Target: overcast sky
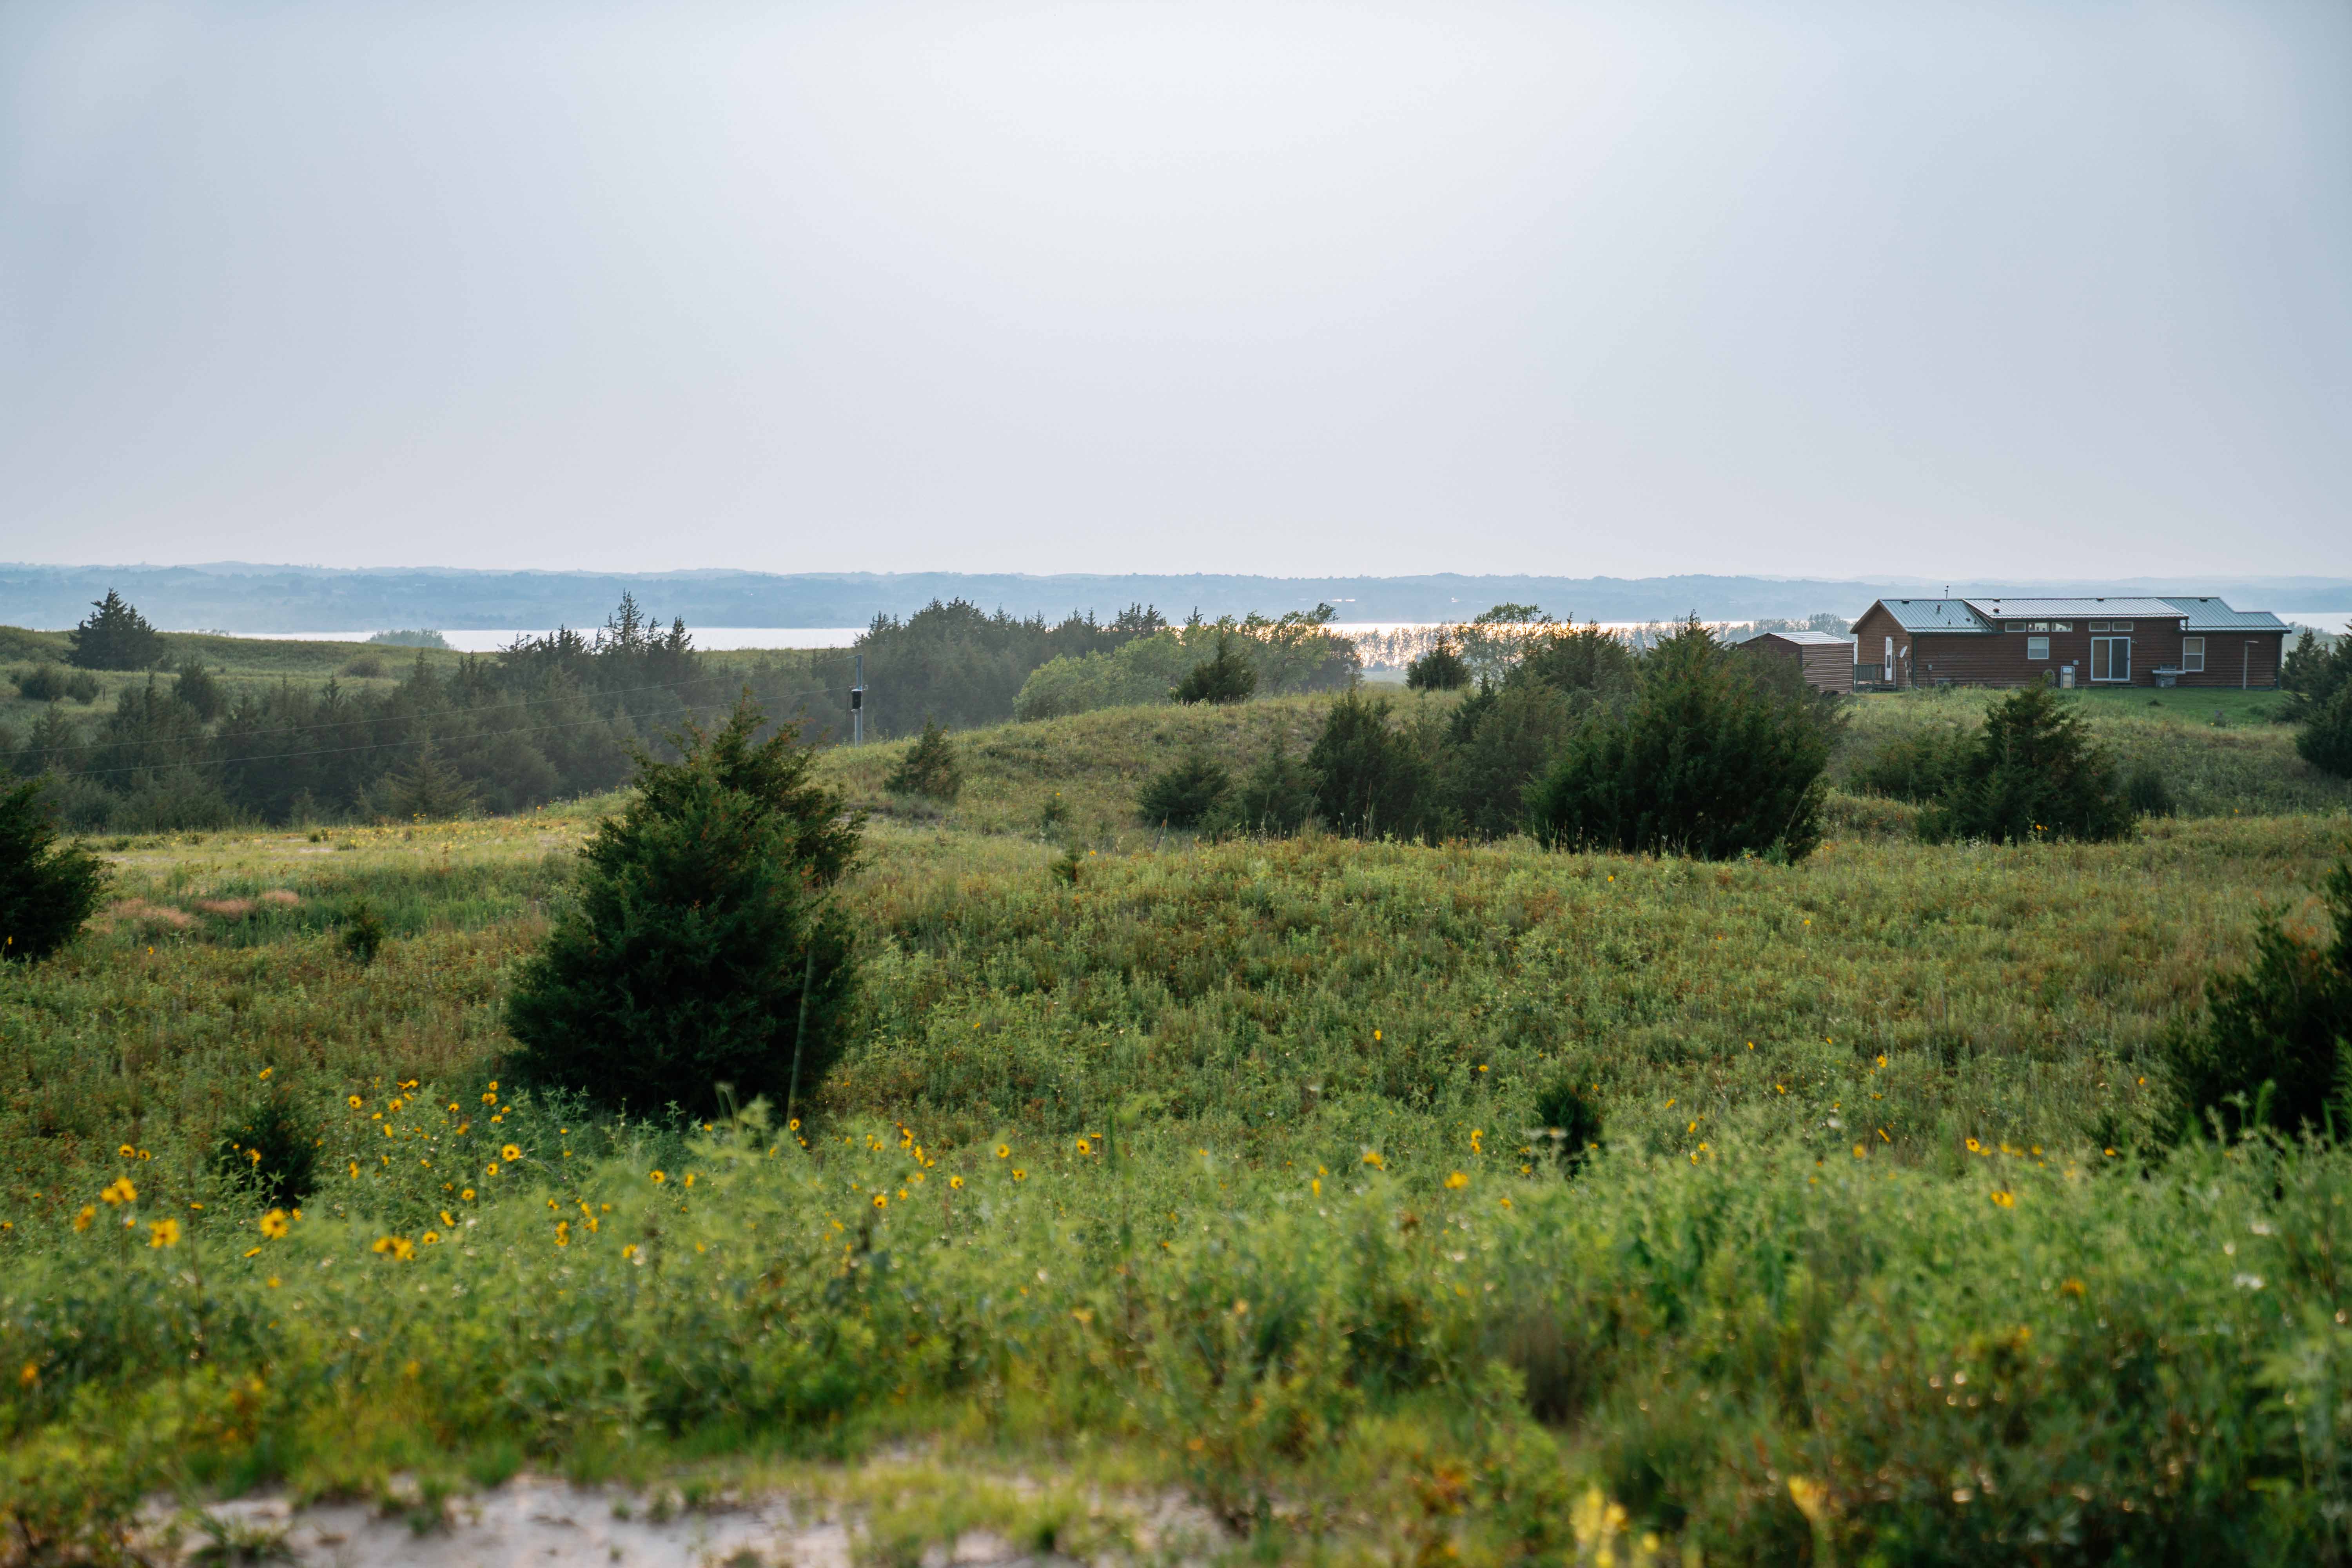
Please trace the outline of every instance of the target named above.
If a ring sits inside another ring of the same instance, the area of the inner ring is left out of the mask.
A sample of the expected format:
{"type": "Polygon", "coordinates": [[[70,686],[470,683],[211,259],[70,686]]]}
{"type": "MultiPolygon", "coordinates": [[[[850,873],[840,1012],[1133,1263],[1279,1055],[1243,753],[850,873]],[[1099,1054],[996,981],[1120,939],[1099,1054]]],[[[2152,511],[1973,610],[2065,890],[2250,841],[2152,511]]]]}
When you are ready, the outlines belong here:
{"type": "Polygon", "coordinates": [[[2003,576],[2352,571],[2352,5],[1725,3],[891,3],[49,5],[0,5],[0,559],[666,569],[1890,574],[2003,576]]]}

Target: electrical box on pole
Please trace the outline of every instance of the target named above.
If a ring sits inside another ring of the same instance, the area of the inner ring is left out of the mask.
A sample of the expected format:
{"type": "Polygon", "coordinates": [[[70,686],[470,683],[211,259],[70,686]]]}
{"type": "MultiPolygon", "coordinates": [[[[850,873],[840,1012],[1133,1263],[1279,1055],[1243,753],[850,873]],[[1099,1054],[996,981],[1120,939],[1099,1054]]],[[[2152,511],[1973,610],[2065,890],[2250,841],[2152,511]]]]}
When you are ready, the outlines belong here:
{"type": "Polygon", "coordinates": [[[854,655],[856,673],[850,693],[850,710],[853,728],[852,745],[863,745],[865,685],[863,672],[863,652],[854,655]]]}

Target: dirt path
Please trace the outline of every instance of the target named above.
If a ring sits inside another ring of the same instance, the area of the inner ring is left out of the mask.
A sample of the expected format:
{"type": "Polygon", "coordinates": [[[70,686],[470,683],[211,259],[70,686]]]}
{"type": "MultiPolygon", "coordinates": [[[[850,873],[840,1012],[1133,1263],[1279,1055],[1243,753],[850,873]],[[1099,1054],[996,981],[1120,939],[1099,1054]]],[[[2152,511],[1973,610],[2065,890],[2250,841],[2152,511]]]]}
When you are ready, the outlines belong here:
{"type": "Polygon", "coordinates": [[[181,1510],[161,1503],[150,1509],[139,1545],[149,1561],[226,1568],[273,1562],[311,1568],[866,1568],[869,1564],[990,1565],[993,1568],[1104,1562],[1181,1564],[1204,1563],[1228,1542],[1212,1519],[1181,1499],[1120,1500],[1052,1498],[1021,1481],[990,1488],[981,1498],[950,1488],[927,1502],[924,1485],[895,1492],[864,1478],[849,1500],[782,1495],[688,1509],[656,1495],[524,1475],[488,1490],[448,1500],[439,1506],[334,1502],[295,1507],[282,1498],[254,1497],[181,1510]],[[991,1516],[1007,1533],[968,1522],[976,1515],[991,1516]]]}

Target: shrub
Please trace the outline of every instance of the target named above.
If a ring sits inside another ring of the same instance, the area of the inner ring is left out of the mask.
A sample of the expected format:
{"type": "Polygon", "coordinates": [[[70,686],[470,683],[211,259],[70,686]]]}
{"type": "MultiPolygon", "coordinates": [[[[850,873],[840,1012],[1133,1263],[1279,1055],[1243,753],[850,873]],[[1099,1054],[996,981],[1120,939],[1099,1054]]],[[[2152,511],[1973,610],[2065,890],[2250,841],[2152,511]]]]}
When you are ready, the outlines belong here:
{"type": "Polygon", "coordinates": [[[352,658],[341,668],[341,675],[359,679],[380,679],[388,678],[390,671],[385,660],[379,655],[373,653],[362,653],[352,658]]]}
{"type": "Polygon", "coordinates": [[[299,1116],[282,1089],[254,1104],[222,1134],[215,1152],[215,1165],[223,1173],[252,1185],[255,1196],[268,1206],[291,1209],[302,1203],[314,1188],[317,1152],[316,1131],[299,1116]]]}
{"type": "Polygon", "coordinates": [[[92,675],[83,670],[69,671],[53,663],[45,663],[31,668],[16,672],[11,679],[20,696],[26,700],[50,702],[69,699],[86,706],[95,701],[100,691],[100,684],[92,675]]]}
{"type": "Polygon", "coordinates": [[[68,634],[71,647],[68,661],[82,669],[136,670],[151,669],[162,662],[166,654],[161,635],[114,590],[110,589],[101,600],[93,602],[93,612],[68,634]]]}
{"type": "Polygon", "coordinates": [[[1472,673],[1468,663],[1450,639],[1442,639],[1408,665],[1406,684],[1411,689],[1448,690],[1458,689],[1470,684],[1472,673]]]}
{"type": "Polygon", "coordinates": [[[1315,781],[1310,770],[1289,752],[1278,734],[1268,752],[1228,796],[1211,826],[1229,831],[1281,837],[1297,833],[1314,813],[1316,805],[1315,781]]]}
{"type": "Polygon", "coordinates": [[[1549,683],[1516,673],[1498,689],[1487,688],[1459,705],[1450,721],[1442,792],[1449,824],[1479,837],[1502,837],[1522,829],[1526,823],[1527,791],[1554,762],[1573,729],[1576,698],[1549,683]]]}
{"type": "Polygon", "coordinates": [[[345,913],[341,942],[345,952],[363,969],[373,963],[387,934],[383,921],[368,900],[355,900],[345,913]]]}
{"type": "Polygon", "coordinates": [[[1391,706],[1385,699],[1370,699],[1353,690],[1335,704],[1306,763],[1315,781],[1315,805],[1319,815],[1337,833],[1369,837],[1383,833],[1409,838],[1420,832],[1433,785],[1429,763],[1411,739],[1390,725],[1391,706]]]}
{"type": "Polygon", "coordinates": [[[197,658],[190,658],[183,662],[177,672],[173,689],[173,698],[185,706],[201,721],[207,722],[218,718],[227,708],[227,700],[219,684],[197,658]]]}
{"type": "Polygon", "coordinates": [[[1141,816],[1146,823],[1182,828],[1198,826],[1213,816],[1233,789],[1231,773],[1202,747],[1196,744],[1168,768],[1151,776],[1141,791],[1139,803],[1141,816]]]}
{"type": "Polygon", "coordinates": [[[1644,660],[1637,697],[1630,706],[1596,709],[1570,738],[1559,762],[1530,795],[1529,818],[1537,836],[1558,847],[1680,853],[1711,860],[1754,853],[1801,858],[1818,840],[1825,766],[1834,721],[1818,700],[1795,690],[1776,664],[1734,658],[1694,619],[1662,642],[1644,660]]]}
{"type": "Polygon", "coordinates": [[[1603,1144],[1603,1126],[1597,1099],[1576,1074],[1563,1073],[1546,1085],[1538,1094],[1534,1108],[1538,1127],[1550,1138],[1554,1153],[1563,1171],[1573,1175],[1603,1144]]]}
{"type": "Polygon", "coordinates": [[[107,868],[95,856],[77,846],[58,844],[53,819],[42,797],[44,783],[34,779],[0,793],[0,956],[30,963],[46,957],[69,942],[98,907],[108,879],[107,868]]]}
{"type": "Polygon", "coordinates": [[[576,898],[556,921],[543,951],[524,964],[506,1012],[509,1028],[522,1047],[518,1065],[530,1078],[578,1090],[598,1103],[652,1111],[673,1102],[694,1115],[719,1111],[722,1084],[745,1101],[761,1095],[780,1103],[820,1082],[839,1047],[855,974],[848,921],[825,896],[857,851],[861,823],[812,777],[813,753],[786,731],[754,744],[763,715],[747,695],[715,735],[689,727],[677,738],[681,758],[672,764],[640,757],[636,795],[620,817],[604,819],[583,849],[576,898]]]}
{"type": "Polygon", "coordinates": [[[920,795],[946,802],[954,800],[961,791],[962,778],[960,762],[946,731],[927,716],[921,734],[884,783],[887,790],[893,794],[920,795]]]}
{"type": "Polygon", "coordinates": [[[2174,1115],[2157,1133],[2168,1139],[2212,1116],[2230,1133],[2258,1124],[2289,1132],[2329,1124],[2332,1100],[2352,1053],[2352,859],[2339,862],[2326,877],[2323,895],[2334,923],[2333,939],[2324,945],[2305,942],[2284,927],[2274,911],[2265,911],[2257,921],[2254,964],[2243,973],[2218,975],[2208,981],[2203,1012],[2193,1025],[2178,1029],[2165,1040],[2165,1061],[2174,1115]]]}
{"type": "Polygon", "coordinates": [[[1223,704],[1244,701],[1255,691],[1258,679],[1256,668],[1232,631],[1218,630],[1215,655],[1189,670],[1173,689],[1176,701],[1188,704],[1203,702],[1223,704]]]}
{"type": "Polygon", "coordinates": [[[1887,737],[1855,768],[1853,782],[1858,791],[1924,805],[1940,799],[1961,773],[1973,742],[1972,735],[1957,728],[1938,726],[1910,731],[1887,737]]]}
{"type": "Polygon", "coordinates": [[[2079,714],[2070,710],[2048,687],[2035,683],[1992,705],[1942,800],[1922,816],[1921,832],[1933,839],[1971,838],[2010,843],[2058,838],[2100,841],[2122,837],[2130,831],[2134,816],[2109,756],[2092,742],[2079,714]]]}
{"type": "Polygon", "coordinates": [[[2143,762],[2135,765],[2124,780],[2124,797],[2134,815],[2147,816],[2171,816],[2178,807],[2162,773],[2153,763],[2143,762]]]}
{"type": "Polygon", "coordinates": [[[1631,690],[1636,683],[1637,667],[1634,656],[1623,639],[1591,623],[1580,628],[1566,624],[1548,625],[1524,641],[1513,674],[1520,679],[1536,679],[1565,691],[1621,693],[1631,690]]]}
{"type": "MultiPolygon", "coordinates": [[[[2315,767],[2338,777],[2352,778],[2352,680],[2339,681],[2327,700],[2309,711],[2294,742],[2299,754],[2315,767]]],[[[2339,646],[2352,646],[2352,637],[2347,637],[2339,646]]]]}

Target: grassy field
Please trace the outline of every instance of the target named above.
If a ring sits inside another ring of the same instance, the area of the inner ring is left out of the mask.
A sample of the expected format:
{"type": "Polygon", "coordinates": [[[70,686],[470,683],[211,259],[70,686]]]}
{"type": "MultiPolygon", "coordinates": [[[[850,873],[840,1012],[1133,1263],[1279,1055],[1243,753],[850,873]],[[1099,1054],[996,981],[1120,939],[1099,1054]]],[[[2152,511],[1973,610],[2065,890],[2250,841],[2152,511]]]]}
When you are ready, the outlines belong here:
{"type": "MultiPolygon", "coordinates": [[[[2309,923],[2315,882],[2352,837],[2343,796],[2288,768],[2284,730],[2207,698],[2180,711],[2100,698],[2086,704],[2103,735],[2166,756],[2194,805],[2122,845],[1936,847],[1910,837],[1906,806],[1837,795],[1829,843],[1794,868],[1548,854],[1525,842],[1432,848],[1318,838],[1203,845],[1134,820],[1142,777],[1195,740],[1237,764],[1312,735],[1316,700],[1098,713],[962,737],[970,784],[952,807],[891,801],[880,785],[900,746],[827,752],[822,769],[877,815],[865,863],[845,887],[867,956],[858,1037],[803,1129],[598,1121],[503,1080],[499,1003],[604,800],[483,823],[110,840],[114,905],[66,955],[0,984],[0,1510],[59,1551],[97,1539],[148,1489],[382,1492],[397,1471],[462,1491],[523,1464],[724,1489],[768,1466],[912,1451],[977,1476],[1013,1468],[1090,1485],[1179,1485],[1233,1525],[1242,1555],[1337,1561],[1594,1562],[1604,1532],[1718,1562],[2315,1561],[2343,1549],[2352,1347],[2337,1270],[2352,1161],[2253,1147],[2145,1162],[2156,1043],[2270,907],[2309,923]],[[320,1185],[282,1237],[211,1156],[223,1128],[279,1094],[317,1138],[320,1185]],[[1606,1142],[1573,1176],[1530,1131],[1538,1089],[1564,1077],[1594,1088],[1606,1142]],[[392,931],[372,967],[342,952],[340,922],[364,898],[392,931]]],[[[1965,721],[1980,695],[1859,702],[1848,749],[1901,724],[1965,721]]],[[[910,1562],[926,1531],[897,1525],[869,1551],[910,1562]]]]}

